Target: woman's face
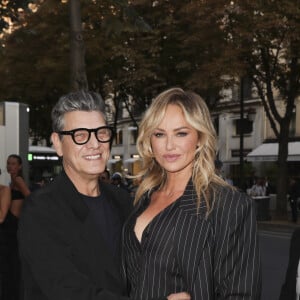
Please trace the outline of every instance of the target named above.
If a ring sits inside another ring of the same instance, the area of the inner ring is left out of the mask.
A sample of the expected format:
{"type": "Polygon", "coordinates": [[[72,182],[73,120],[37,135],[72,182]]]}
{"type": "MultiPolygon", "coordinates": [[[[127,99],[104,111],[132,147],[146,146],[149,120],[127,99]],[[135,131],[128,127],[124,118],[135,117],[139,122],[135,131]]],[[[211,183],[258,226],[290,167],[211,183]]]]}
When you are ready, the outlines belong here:
{"type": "Polygon", "coordinates": [[[154,131],[151,137],[151,144],[153,153],[157,163],[169,173],[186,173],[188,177],[191,175],[196,149],[199,144],[198,132],[189,124],[188,124],[180,107],[176,105],[170,104],[167,108],[165,115],[162,121],[154,131]]]}
{"type": "Polygon", "coordinates": [[[9,157],[7,160],[7,172],[12,175],[18,175],[22,167],[22,165],[20,165],[18,159],[14,157],[9,157]]]}

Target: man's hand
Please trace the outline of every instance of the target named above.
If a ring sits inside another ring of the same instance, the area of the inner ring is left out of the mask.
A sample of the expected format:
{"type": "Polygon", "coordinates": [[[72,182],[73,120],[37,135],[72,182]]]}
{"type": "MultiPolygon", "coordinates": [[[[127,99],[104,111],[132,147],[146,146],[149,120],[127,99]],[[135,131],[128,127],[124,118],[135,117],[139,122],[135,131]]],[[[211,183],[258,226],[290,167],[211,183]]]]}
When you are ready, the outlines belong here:
{"type": "Polygon", "coordinates": [[[180,292],[182,293],[171,294],[166,298],[169,300],[191,300],[191,296],[188,293],[184,292],[180,292]]]}

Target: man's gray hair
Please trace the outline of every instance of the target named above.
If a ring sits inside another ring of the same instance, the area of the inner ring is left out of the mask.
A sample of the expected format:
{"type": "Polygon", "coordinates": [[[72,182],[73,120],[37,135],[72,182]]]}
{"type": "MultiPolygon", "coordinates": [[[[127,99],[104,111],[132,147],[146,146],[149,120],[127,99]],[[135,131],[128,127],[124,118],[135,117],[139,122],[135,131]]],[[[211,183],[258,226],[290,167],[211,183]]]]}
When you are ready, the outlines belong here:
{"type": "Polygon", "coordinates": [[[105,104],[100,94],[94,92],[88,91],[84,91],[80,91],[72,92],[61,97],[53,108],[51,113],[52,123],[52,130],[55,132],[62,131],[64,128],[64,117],[65,113],[75,111],[96,111],[101,112],[103,116],[106,121],[105,112],[105,104]]]}

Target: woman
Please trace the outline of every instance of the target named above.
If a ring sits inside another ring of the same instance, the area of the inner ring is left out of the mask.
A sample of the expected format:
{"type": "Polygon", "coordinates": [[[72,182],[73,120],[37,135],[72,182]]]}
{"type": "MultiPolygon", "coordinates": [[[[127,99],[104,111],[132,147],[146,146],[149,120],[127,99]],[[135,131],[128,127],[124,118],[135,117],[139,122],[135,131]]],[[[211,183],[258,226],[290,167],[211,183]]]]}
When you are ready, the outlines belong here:
{"type": "Polygon", "coordinates": [[[11,214],[15,217],[18,218],[20,214],[24,198],[28,196],[30,193],[30,191],[23,178],[22,169],[22,159],[19,155],[13,154],[12,154],[8,156],[7,163],[7,170],[10,175],[11,179],[10,188],[11,188],[12,196],[12,201],[10,209],[11,214]]]}
{"type": "Polygon", "coordinates": [[[146,300],[181,291],[186,291],[191,294],[191,299],[259,299],[261,286],[260,262],[255,215],[253,204],[250,198],[234,189],[216,174],[214,165],[216,149],[216,136],[207,106],[200,96],[177,88],[173,88],[162,93],[155,99],[147,111],[140,125],[137,149],[144,162],[142,172],[138,175],[143,177],[135,197],[135,209],[125,224],[123,232],[123,270],[127,280],[129,292],[132,299],[146,300]]]}
{"type": "Polygon", "coordinates": [[[8,211],[10,207],[11,201],[11,192],[9,187],[8,186],[0,185],[0,223],[1,225],[4,221],[6,217],[8,211]]]}
{"type": "Polygon", "coordinates": [[[6,287],[9,283],[7,280],[7,275],[9,271],[9,265],[7,261],[8,253],[9,255],[9,250],[7,240],[7,234],[4,227],[3,223],[6,218],[11,202],[11,192],[9,186],[0,185],[0,299],[8,299],[9,295],[6,287]]]}
{"type": "Polygon", "coordinates": [[[10,299],[15,300],[19,299],[20,291],[20,263],[18,253],[17,234],[18,224],[18,220],[25,197],[29,195],[30,191],[25,182],[22,175],[22,161],[21,156],[14,154],[8,156],[7,161],[7,170],[11,178],[10,186],[11,196],[11,200],[9,208],[2,224],[1,224],[3,233],[8,251],[4,256],[6,255],[6,263],[8,267],[7,274],[3,283],[2,290],[5,296],[0,299],[6,300],[10,299]]]}

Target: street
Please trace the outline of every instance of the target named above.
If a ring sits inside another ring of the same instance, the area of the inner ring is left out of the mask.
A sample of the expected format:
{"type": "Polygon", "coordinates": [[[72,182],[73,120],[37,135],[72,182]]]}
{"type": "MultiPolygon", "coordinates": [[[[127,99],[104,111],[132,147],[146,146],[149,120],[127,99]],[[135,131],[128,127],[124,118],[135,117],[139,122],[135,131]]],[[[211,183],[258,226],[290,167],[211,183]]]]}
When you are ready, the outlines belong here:
{"type": "Polygon", "coordinates": [[[279,298],[280,292],[281,287],[284,280],[288,261],[289,249],[291,234],[283,232],[259,231],[259,238],[261,250],[262,268],[262,295],[261,300],[276,300],[279,298]]]}

